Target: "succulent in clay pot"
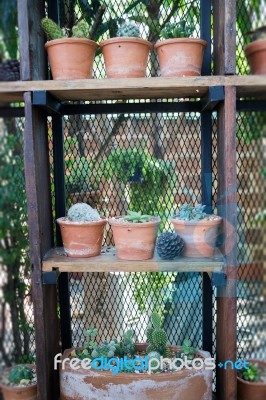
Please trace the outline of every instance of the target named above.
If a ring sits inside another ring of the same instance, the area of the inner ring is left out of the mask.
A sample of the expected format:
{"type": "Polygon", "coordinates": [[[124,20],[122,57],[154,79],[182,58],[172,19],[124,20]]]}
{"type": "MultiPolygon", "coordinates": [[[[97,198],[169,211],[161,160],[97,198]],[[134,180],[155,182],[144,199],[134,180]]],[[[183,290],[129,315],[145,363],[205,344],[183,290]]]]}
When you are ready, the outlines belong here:
{"type": "Polygon", "coordinates": [[[85,332],[86,340],[82,348],[67,349],[64,353],[62,359],[57,360],[58,364],[63,363],[64,367],[60,368],[60,388],[61,400],[73,400],[78,398],[109,399],[130,399],[141,398],[149,400],[160,398],[189,400],[193,399],[202,400],[212,400],[212,371],[215,367],[214,359],[210,359],[210,354],[193,348],[188,340],[185,340],[182,346],[169,345],[167,334],[163,326],[163,320],[158,312],[152,312],[146,332],[147,343],[137,343],[133,329],[129,329],[121,333],[118,338],[112,338],[108,341],[100,342],[95,339],[99,331],[92,326],[85,332]],[[75,369],[71,369],[71,365],[75,365],[75,369]]]}
{"type": "Polygon", "coordinates": [[[130,260],[146,260],[152,258],[154,254],[155,244],[158,230],[161,219],[158,217],[148,215],[144,215],[140,212],[132,211],[128,211],[128,214],[124,216],[117,216],[108,219],[112,229],[116,250],[116,254],[119,259],[130,260]]]}
{"type": "Polygon", "coordinates": [[[60,227],[63,244],[67,256],[74,257],[91,257],[100,255],[104,232],[104,228],[107,222],[107,219],[101,217],[97,210],[85,203],[76,203],[69,209],[66,217],[58,218],[57,221],[60,227]]]}
{"type": "Polygon", "coordinates": [[[194,206],[188,203],[184,203],[171,218],[171,223],[173,224],[175,231],[184,241],[185,245],[183,255],[187,257],[213,257],[215,252],[216,241],[219,234],[219,228],[222,222],[222,218],[220,216],[212,214],[207,214],[204,212],[206,205],[198,204],[194,206]]]}
{"type": "Polygon", "coordinates": [[[3,373],[0,379],[0,388],[3,394],[4,400],[14,400],[18,399],[23,400],[37,400],[37,388],[36,369],[35,365],[27,364],[18,364],[13,367],[7,369],[3,373]]]}

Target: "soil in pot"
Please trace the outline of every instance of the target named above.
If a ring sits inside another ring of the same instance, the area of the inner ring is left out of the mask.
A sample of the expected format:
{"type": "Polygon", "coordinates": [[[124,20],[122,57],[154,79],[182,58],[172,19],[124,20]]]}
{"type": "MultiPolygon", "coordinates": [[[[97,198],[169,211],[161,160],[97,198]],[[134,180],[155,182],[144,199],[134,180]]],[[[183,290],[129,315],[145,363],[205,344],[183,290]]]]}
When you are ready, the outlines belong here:
{"type": "Polygon", "coordinates": [[[47,51],[52,74],[54,80],[65,80],[87,79],[92,78],[92,72],[95,53],[98,47],[97,43],[89,39],[75,38],[63,38],[49,41],[44,45],[47,51]]]}
{"type": "Polygon", "coordinates": [[[70,221],[65,217],[57,219],[57,221],[60,226],[63,243],[66,254],[70,257],[91,257],[99,255],[101,251],[102,244],[104,232],[104,228],[107,222],[108,221],[104,218],[98,221],[88,222],[76,222],[70,221]]]}
{"type": "MultiPolygon", "coordinates": [[[[250,382],[243,379],[239,376],[237,378],[237,400],[265,400],[266,398],[266,375],[265,378],[265,382],[250,382]]],[[[266,362],[259,360],[252,359],[247,361],[251,362],[252,364],[256,364],[262,368],[266,370],[266,362]]]]}
{"type": "Polygon", "coordinates": [[[159,217],[152,217],[151,221],[142,223],[133,223],[124,221],[122,217],[115,217],[108,219],[112,229],[116,250],[116,254],[119,259],[130,260],[144,260],[151,259],[154,254],[155,244],[160,221],[161,221],[159,217]]]}
{"type": "Polygon", "coordinates": [[[222,221],[221,217],[215,215],[210,219],[204,219],[197,221],[189,221],[179,220],[174,218],[170,219],[174,227],[176,233],[184,240],[185,244],[183,255],[186,257],[213,257],[215,252],[215,246],[216,242],[219,232],[219,227],[222,221]]]}
{"type": "MultiPolygon", "coordinates": [[[[65,364],[65,368],[60,371],[60,380],[61,400],[75,400],[79,399],[86,400],[134,400],[138,399],[149,400],[162,399],[181,400],[211,400],[212,396],[212,370],[190,368],[174,372],[160,372],[152,374],[144,373],[127,373],[123,372],[115,374],[109,371],[102,371],[80,368],[76,370],[71,369],[68,360],[65,364]]],[[[63,353],[63,359],[68,358],[71,352],[70,348],[63,353]]],[[[204,352],[200,352],[202,358],[210,358],[209,353],[204,352]]],[[[142,350],[145,344],[138,344],[139,350],[142,350]]],[[[177,347],[172,346],[172,349],[177,350],[177,347]]]]}
{"type": "Polygon", "coordinates": [[[168,39],[157,42],[154,47],[158,55],[160,69],[160,73],[162,77],[191,76],[197,76],[201,75],[201,70],[203,59],[204,51],[207,45],[206,41],[200,39],[186,38],[182,38],[178,39],[168,39]]]}
{"type": "Polygon", "coordinates": [[[266,74],[266,39],[259,39],[252,42],[246,46],[244,50],[250,66],[251,72],[252,74],[256,74],[260,75],[262,74],[266,74]]]}
{"type": "Polygon", "coordinates": [[[103,54],[107,77],[108,78],[140,78],[146,76],[146,72],[149,52],[152,47],[151,43],[141,38],[123,37],[118,37],[105,40],[100,45],[103,54]]]}

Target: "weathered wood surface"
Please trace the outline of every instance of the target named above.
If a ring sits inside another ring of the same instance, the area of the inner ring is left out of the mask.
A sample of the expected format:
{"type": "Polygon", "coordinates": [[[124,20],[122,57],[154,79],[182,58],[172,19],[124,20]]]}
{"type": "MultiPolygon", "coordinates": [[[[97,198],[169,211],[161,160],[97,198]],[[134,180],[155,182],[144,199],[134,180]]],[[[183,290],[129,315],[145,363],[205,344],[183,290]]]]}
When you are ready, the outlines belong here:
{"type": "Polygon", "coordinates": [[[213,0],[214,24],[214,34],[213,38],[214,42],[214,68],[215,74],[222,75],[231,75],[235,73],[236,63],[236,0],[213,0]]]}
{"type": "Polygon", "coordinates": [[[132,99],[165,98],[203,98],[208,92],[208,88],[218,86],[236,86],[237,97],[248,97],[255,96],[258,98],[266,98],[266,76],[254,76],[215,76],[164,78],[159,77],[151,78],[111,79],[101,79],[62,81],[47,80],[41,81],[28,81],[0,82],[0,102],[6,103],[23,101],[23,93],[29,91],[46,90],[61,101],[74,100],[132,99]]]}
{"type": "Polygon", "coordinates": [[[224,263],[221,254],[218,250],[213,259],[203,258],[202,259],[181,257],[171,261],[167,260],[162,260],[155,256],[152,260],[134,261],[120,260],[116,257],[114,248],[110,247],[102,249],[102,254],[96,257],[86,258],[72,258],[65,255],[63,248],[56,248],[49,251],[45,256],[43,262],[43,271],[50,271],[54,268],[58,268],[62,272],[156,272],[160,271],[183,272],[219,272],[223,270],[224,263]]]}
{"type": "MultiPolygon", "coordinates": [[[[219,363],[228,360],[236,360],[236,290],[237,266],[236,257],[237,197],[236,152],[235,123],[236,103],[235,88],[225,88],[225,100],[224,104],[220,105],[218,112],[218,207],[219,213],[224,219],[224,240],[223,253],[225,256],[225,271],[227,275],[227,282],[225,287],[218,288],[217,307],[217,349],[216,358],[219,363]]],[[[222,400],[236,400],[236,371],[229,369],[225,370],[221,368],[217,368],[217,399],[222,400]]]]}

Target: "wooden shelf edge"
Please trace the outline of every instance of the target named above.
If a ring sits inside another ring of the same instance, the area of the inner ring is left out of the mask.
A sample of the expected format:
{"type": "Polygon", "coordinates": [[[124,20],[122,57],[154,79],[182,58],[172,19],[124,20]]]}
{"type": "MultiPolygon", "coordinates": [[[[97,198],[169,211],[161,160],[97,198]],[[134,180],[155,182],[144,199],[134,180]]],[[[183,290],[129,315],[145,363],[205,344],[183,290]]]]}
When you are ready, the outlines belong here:
{"type": "Polygon", "coordinates": [[[43,262],[43,273],[57,268],[61,272],[222,272],[224,265],[224,261],[221,253],[217,250],[215,257],[211,259],[205,258],[200,258],[202,259],[180,257],[170,261],[166,260],[161,260],[156,257],[150,260],[138,261],[132,261],[120,260],[116,258],[115,252],[114,248],[103,248],[101,255],[89,258],[72,258],[65,255],[63,248],[53,248],[45,256],[43,262]]]}
{"type": "Polygon", "coordinates": [[[7,104],[13,102],[23,102],[23,95],[26,92],[39,91],[46,90],[61,101],[74,100],[107,100],[128,99],[167,98],[203,98],[208,92],[208,88],[218,86],[235,86],[237,90],[237,97],[265,96],[266,86],[266,75],[232,76],[213,76],[186,77],[166,78],[160,77],[117,79],[96,79],[64,81],[49,80],[43,81],[24,81],[0,82],[0,102],[7,104]]]}

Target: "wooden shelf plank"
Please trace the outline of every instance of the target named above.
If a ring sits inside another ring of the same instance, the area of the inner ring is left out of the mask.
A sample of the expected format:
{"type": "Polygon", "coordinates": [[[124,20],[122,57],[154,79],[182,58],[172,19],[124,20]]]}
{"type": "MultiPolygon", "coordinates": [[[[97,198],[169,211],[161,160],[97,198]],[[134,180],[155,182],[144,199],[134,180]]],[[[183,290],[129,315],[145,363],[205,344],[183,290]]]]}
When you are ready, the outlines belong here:
{"type": "Polygon", "coordinates": [[[61,272],[222,272],[224,263],[222,257],[218,250],[213,259],[206,258],[191,258],[181,257],[171,261],[163,260],[156,257],[150,260],[140,261],[132,261],[120,260],[116,258],[115,251],[113,247],[103,248],[101,256],[87,258],[72,258],[65,255],[63,248],[57,248],[53,249],[44,257],[43,264],[43,271],[50,271],[56,268],[61,272]]]}
{"type": "Polygon", "coordinates": [[[159,77],[149,78],[109,79],[97,79],[62,81],[51,80],[41,81],[28,81],[0,82],[0,102],[4,103],[17,102],[23,101],[23,93],[29,91],[46,90],[61,101],[76,100],[102,100],[164,98],[203,98],[208,92],[208,88],[218,86],[236,86],[238,97],[259,97],[266,98],[266,76],[252,76],[210,76],[188,77],[166,78],[159,77]]]}

